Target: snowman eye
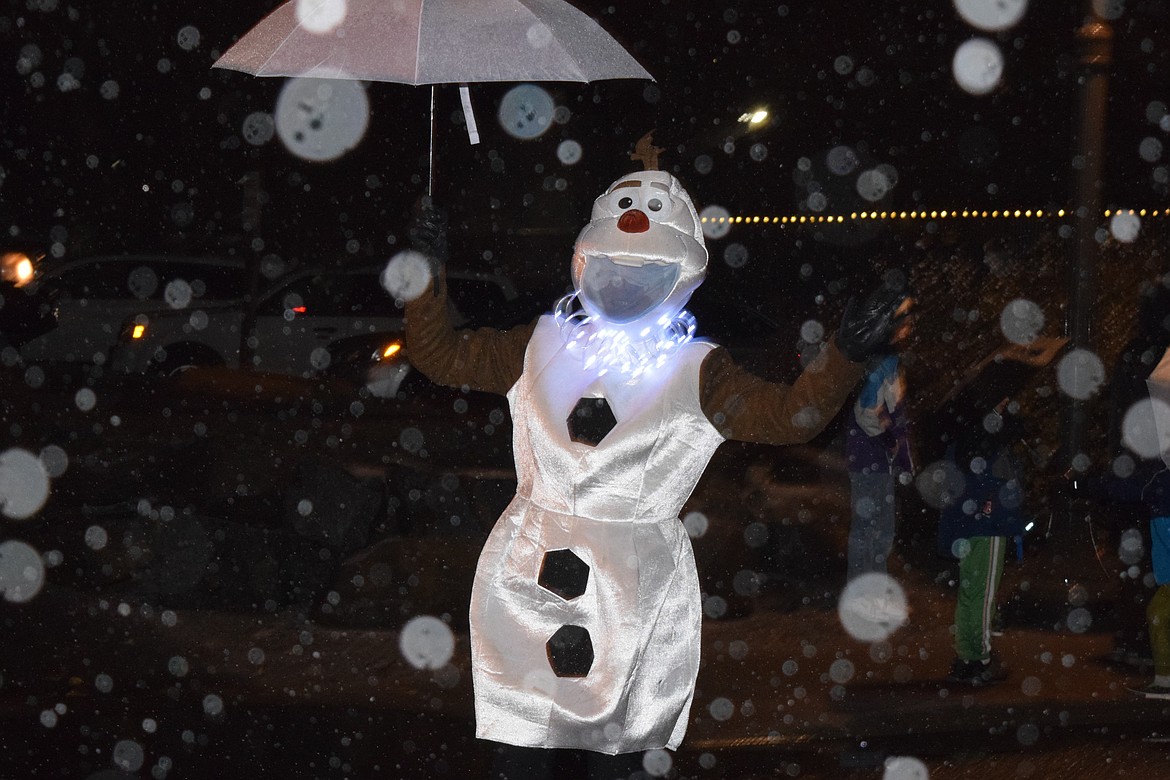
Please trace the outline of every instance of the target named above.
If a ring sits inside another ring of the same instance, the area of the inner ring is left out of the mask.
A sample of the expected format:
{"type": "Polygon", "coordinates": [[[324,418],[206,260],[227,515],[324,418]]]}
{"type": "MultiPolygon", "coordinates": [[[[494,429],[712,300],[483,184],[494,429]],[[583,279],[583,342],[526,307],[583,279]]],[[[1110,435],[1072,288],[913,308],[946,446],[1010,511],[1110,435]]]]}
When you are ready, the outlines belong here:
{"type": "Polygon", "coordinates": [[[632,198],[628,197],[623,197],[618,200],[618,207],[622,209],[626,209],[630,208],[633,204],[632,198]]]}
{"type": "Polygon", "coordinates": [[[660,211],[663,207],[662,201],[657,198],[653,198],[648,201],[647,206],[650,211],[655,212],[660,211]]]}

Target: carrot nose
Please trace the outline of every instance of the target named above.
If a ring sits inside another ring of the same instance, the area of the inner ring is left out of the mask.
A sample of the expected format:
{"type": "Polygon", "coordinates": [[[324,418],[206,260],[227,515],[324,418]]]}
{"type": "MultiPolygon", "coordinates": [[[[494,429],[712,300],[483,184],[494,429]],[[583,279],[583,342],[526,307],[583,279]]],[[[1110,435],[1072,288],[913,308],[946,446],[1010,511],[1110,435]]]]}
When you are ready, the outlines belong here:
{"type": "Polygon", "coordinates": [[[622,214],[617,223],[619,230],[629,233],[639,233],[648,231],[650,224],[649,220],[646,214],[640,210],[636,209],[632,209],[622,214]]]}

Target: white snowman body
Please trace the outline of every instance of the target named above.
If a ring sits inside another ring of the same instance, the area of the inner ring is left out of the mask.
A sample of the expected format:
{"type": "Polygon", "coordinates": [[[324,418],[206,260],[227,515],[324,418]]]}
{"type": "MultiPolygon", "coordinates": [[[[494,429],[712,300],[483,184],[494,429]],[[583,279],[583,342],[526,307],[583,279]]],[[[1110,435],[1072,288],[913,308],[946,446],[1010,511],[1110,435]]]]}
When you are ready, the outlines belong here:
{"type": "Polygon", "coordinates": [[[478,737],[523,746],[585,749],[613,753],[677,746],[684,735],[699,665],[701,604],[694,554],[678,514],[723,438],[700,407],[700,367],[713,345],[684,339],[661,341],[705,273],[707,256],[694,206],[673,176],[652,170],[621,179],[596,201],[592,220],[579,236],[572,269],[583,310],[578,318],[541,317],[529,341],[520,378],[509,392],[518,483],[517,495],[496,524],[480,556],[472,595],[471,642],[478,737]],[[590,399],[603,399],[612,423],[593,441],[573,434],[576,415],[602,414],[590,399]]]}

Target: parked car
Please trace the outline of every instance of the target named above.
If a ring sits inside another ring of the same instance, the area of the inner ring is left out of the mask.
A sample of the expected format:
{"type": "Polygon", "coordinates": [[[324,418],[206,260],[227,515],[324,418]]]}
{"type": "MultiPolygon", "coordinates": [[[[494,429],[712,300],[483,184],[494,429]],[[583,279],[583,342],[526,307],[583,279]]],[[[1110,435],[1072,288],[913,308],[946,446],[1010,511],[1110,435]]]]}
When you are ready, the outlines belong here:
{"type": "Polygon", "coordinates": [[[0,279],[0,349],[11,347],[18,348],[29,340],[50,332],[57,324],[52,300],[44,293],[5,279],[0,279]]]}
{"type": "Polygon", "coordinates": [[[243,258],[170,256],[160,254],[92,256],[55,263],[42,262],[30,287],[53,301],[58,326],[22,344],[20,356],[27,363],[105,363],[127,320],[141,311],[189,300],[195,305],[231,300],[240,301],[248,291],[249,278],[247,266],[243,258]]]}
{"type": "MultiPolygon", "coordinates": [[[[269,373],[309,377],[328,371],[336,356],[365,363],[374,352],[400,339],[403,327],[402,312],[380,284],[381,265],[374,266],[315,268],[295,271],[258,296],[251,307],[240,300],[187,308],[161,308],[136,314],[125,325],[111,362],[115,370],[136,374],[158,372],[169,374],[198,366],[246,367],[269,373]]],[[[458,327],[473,323],[531,318],[540,310],[505,277],[495,273],[450,270],[448,276],[453,323],[458,327]]]]}

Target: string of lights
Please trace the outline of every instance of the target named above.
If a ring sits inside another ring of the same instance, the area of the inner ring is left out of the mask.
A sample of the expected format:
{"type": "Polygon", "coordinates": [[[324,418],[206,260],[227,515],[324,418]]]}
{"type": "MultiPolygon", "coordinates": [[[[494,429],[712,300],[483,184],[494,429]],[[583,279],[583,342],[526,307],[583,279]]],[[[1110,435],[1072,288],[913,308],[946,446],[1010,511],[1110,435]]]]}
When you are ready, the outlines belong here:
{"type": "MultiPolygon", "coordinates": [[[[998,209],[990,210],[968,209],[950,210],[872,211],[860,211],[835,215],[789,215],[777,216],[745,215],[710,217],[700,217],[703,224],[784,224],[843,223],[847,221],[873,221],[937,219],[992,219],[1015,218],[1064,218],[1072,212],[1065,209],[998,209]]],[[[1170,208],[1164,209],[1110,209],[1104,211],[1104,218],[1125,214],[1141,217],[1170,217],[1170,208]]]]}

